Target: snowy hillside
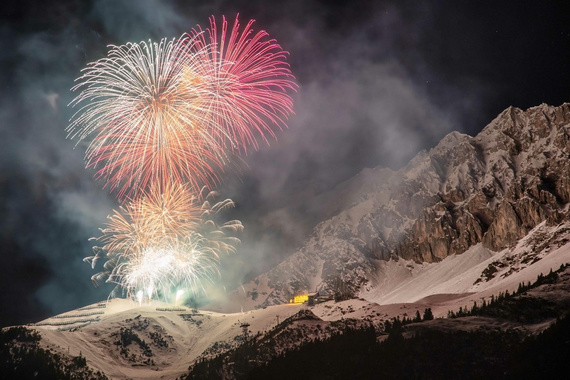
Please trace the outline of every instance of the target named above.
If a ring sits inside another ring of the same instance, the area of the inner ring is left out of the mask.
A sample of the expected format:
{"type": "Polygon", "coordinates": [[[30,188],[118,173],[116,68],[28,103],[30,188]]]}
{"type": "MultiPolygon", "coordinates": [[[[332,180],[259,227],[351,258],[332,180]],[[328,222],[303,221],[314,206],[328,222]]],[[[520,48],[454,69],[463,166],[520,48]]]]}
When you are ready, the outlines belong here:
{"type": "Polygon", "coordinates": [[[207,311],[193,312],[188,308],[165,304],[157,301],[139,306],[138,302],[124,299],[113,300],[67,312],[37,323],[32,326],[41,333],[43,346],[59,354],[75,356],[82,355],[90,366],[103,372],[112,379],[122,379],[133,378],[138,379],[175,378],[187,371],[189,365],[200,355],[215,355],[237,345],[243,337],[243,324],[248,323],[251,335],[274,327],[280,317],[282,321],[298,312],[302,305],[284,305],[244,313],[222,314],[207,311]]]}
{"type": "MultiPolygon", "coordinates": [[[[388,321],[421,315],[429,308],[437,319],[475,303],[479,305],[506,290],[513,292],[520,285],[534,282],[538,276],[559,268],[570,260],[570,222],[551,227],[543,222],[511,249],[495,253],[478,244],[460,255],[452,255],[436,263],[418,263],[400,258],[387,261],[375,260],[377,278],[372,278],[361,290],[361,297],[338,302],[332,300],[312,306],[306,304],[281,304],[244,312],[228,313],[192,309],[156,301],[139,303],[133,300],[116,299],[87,306],[58,315],[28,326],[40,332],[42,348],[71,363],[84,361],[88,369],[101,372],[112,379],[174,379],[184,375],[192,364],[243,351],[247,342],[255,342],[255,361],[262,363],[316,339],[326,339],[352,329],[373,327],[381,337],[386,337],[384,327],[388,321]]],[[[516,320],[475,317],[436,320],[434,325],[426,323],[427,328],[471,331],[485,329],[518,330],[536,335],[557,320],[546,314],[541,320],[522,323],[516,320]]],[[[557,306],[563,313],[570,305],[570,267],[566,266],[555,284],[550,283],[531,290],[532,297],[557,306]]],[[[216,370],[236,371],[232,361],[226,361],[216,370]]],[[[412,323],[410,332],[420,327],[412,323]]]]}
{"type": "MultiPolygon", "coordinates": [[[[399,287],[368,294],[380,300],[381,304],[358,298],[337,302],[332,300],[314,305],[300,304],[295,305],[283,304],[245,312],[223,314],[204,310],[196,310],[155,301],[140,304],[132,300],[117,299],[88,306],[55,316],[27,327],[40,332],[42,348],[72,363],[85,363],[86,368],[101,372],[113,379],[177,379],[188,372],[189,367],[206,361],[212,363],[209,369],[223,378],[237,378],[238,370],[235,359],[238,352],[251,356],[254,363],[266,363],[307,343],[330,338],[348,331],[373,329],[379,340],[387,338],[387,322],[408,319],[406,327],[410,332],[425,328],[452,331],[520,331],[523,336],[540,333],[556,321],[555,315],[565,315],[570,305],[570,266],[561,268],[555,278],[543,285],[536,285],[518,296],[520,306],[532,301],[542,307],[538,319],[522,321],[517,318],[519,312],[530,312],[522,309],[513,311],[514,318],[500,318],[489,316],[469,316],[462,318],[417,321],[411,324],[410,318],[426,313],[428,307],[436,318],[445,316],[475,302],[480,306],[483,300],[489,301],[507,286],[512,291],[515,284],[570,258],[570,245],[557,246],[564,238],[550,245],[550,253],[531,265],[521,265],[511,276],[504,276],[507,272],[500,270],[474,286],[470,284],[481,268],[492,264],[502,268],[516,256],[531,257],[526,254],[532,245],[532,237],[540,233],[540,227],[529,238],[508,254],[504,252],[489,257],[489,253],[479,245],[463,255],[449,257],[441,262],[419,265],[403,260],[389,263],[389,269],[399,277],[399,287]],[[392,296],[414,299],[434,291],[443,293],[418,299],[413,302],[389,303],[392,296]],[[473,291],[453,294],[445,293],[453,288],[473,291]]],[[[11,362],[18,363],[17,355],[11,362]]],[[[25,340],[15,344],[26,345],[25,340]]]]}

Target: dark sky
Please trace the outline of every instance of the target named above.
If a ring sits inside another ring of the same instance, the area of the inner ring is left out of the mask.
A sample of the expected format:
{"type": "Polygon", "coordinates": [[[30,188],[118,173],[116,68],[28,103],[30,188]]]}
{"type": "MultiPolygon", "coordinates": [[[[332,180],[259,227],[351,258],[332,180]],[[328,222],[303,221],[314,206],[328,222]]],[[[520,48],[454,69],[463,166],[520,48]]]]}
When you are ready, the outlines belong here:
{"type": "Polygon", "coordinates": [[[221,0],[217,1],[149,0],[52,1],[10,0],[0,7],[0,224],[0,326],[28,322],[104,299],[111,290],[106,287],[95,289],[89,280],[94,271],[81,260],[92,252],[89,238],[97,234],[117,202],[83,166],[83,148],[66,139],[64,130],[72,113],[67,105],[74,96],[69,90],[87,63],[104,57],[108,45],[179,36],[198,24],[205,26],[210,15],[234,17],[238,11],[243,24],[251,17],[290,53],[289,61],[300,86],[295,98],[295,112],[288,129],[278,133],[278,140],[247,157],[240,174],[226,173],[218,191],[239,205],[229,216],[242,220],[246,227],[238,253],[225,263],[222,284],[235,284],[273,266],[299,246],[323,212],[312,198],[368,167],[385,166],[398,169],[420,150],[431,147],[452,129],[474,135],[510,104],[524,109],[543,103],[558,105],[570,99],[570,28],[564,2],[498,1],[431,1],[221,0]]]}

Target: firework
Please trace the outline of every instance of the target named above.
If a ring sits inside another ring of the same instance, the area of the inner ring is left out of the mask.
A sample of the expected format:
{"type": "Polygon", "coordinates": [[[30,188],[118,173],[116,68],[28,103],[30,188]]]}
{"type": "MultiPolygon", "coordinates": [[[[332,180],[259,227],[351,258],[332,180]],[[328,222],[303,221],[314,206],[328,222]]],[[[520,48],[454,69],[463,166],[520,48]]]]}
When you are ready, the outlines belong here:
{"type": "Polygon", "coordinates": [[[85,159],[88,167],[94,168],[98,177],[125,202],[123,207],[113,212],[94,249],[94,255],[84,259],[94,267],[98,260],[105,260],[102,271],[91,277],[95,284],[105,281],[117,284],[116,289],[142,300],[143,295],[163,294],[180,284],[197,289],[217,276],[220,255],[233,252],[239,240],[231,235],[243,228],[241,222],[233,220],[221,225],[217,223],[217,213],[234,205],[231,200],[216,202],[214,193],[209,191],[219,180],[217,173],[230,163],[230,153],[246,153],[250,147],[258,149],[258,139],[265,141],[275,136],[274,128],[282,128],[292,110],[291,91],[296,90],[296,84],[286,61],[287,53],[264,31],[253,33],[253,19],[241,30],[237,16],[230,31],[224,17],[219,29],[213,16],[205,32],[199,27],[177,39],[134,43],[118,46],[111,46],[107,57],[89,64],[72,90],[80,92],[70,104],[79,108],[73,116],[67,129],[68,137],[87,144],[85,159]]]}
{"type": "Polygon", "coordinates": [[[137,200],[133,201],[109,217],[109,221],[101,236],[95,239],[104,245],[94,247],[94,255],[84,259],[95,267],[97,260],[105,259],[104,269],[91,278],[96,285],[103,281],[117,284],[118,290],[124,290],[130,297],[141,290],[150,297],[157,293],[165,294],[172,288],[182,285],[197,290],[202,289],[202,284],[217,278],[220,255],[234,252],[239,240],[231,235],[243,228],[239,221],[234,220],[218,225],[214,219],[220,211],[233,206],[231,199],[215,203],[215,193],[209,192],[199,197],[194,196],[183,186],[169,187],[167,192],[159,192],[158,187],[153,187],[154,192],[149,192],[137,200]],[[198,198],[206,199],[200,206],[197,202],[198,198]]]}
{"type": "Polygon", "coordinates": [[[137,194],[151,184],[183,183],[188,182],[198,189],[203,185],[212,186],[217,182],[216,170],[221,170],[226,160],[223,149],[212,136],[225,134],[221,126],[214,125],[217,119],[212,116],[212,109],[206,101],[210,96],[206,83],[211,81],[201,68],[202,63],[209,55],[208,46],[197,48],[194,38],[187,35],[167,42],[166,38],[157,43],[130,43],[120,46],[111,46],[108,57],[89,64],[73,89],[81,91],[70,105],[81,107],[74,115],[68,129],[68,136],[82,141],[94,135],[88,146],[85,157],[88,166],[96,169],[96,177],[105,179],[111,190],[118,190],[119,197],[137,194]]]}
{"type": "Polygon", "coordinates": [[[195,293],[202,290],[204,282],[211,282],[218,277],[219,252],[208,244],[208,240],[195,232],[183,238],[173,238],[164,240],[159,247],[148,247],[128,258],[123,258],[113,263],[114,267],[106,281],[120,285],[122,289],[127,289],[127,294],[134,294],[142,289],[150,299],[158,294],[166,295],[181,286],[192,289],[195,293]]]}
{"type": "Polygon", "coordinates": [[[198,26],[190,34],[188,41],[194,42],[194,50],[203,52],[200,71],[204,77],[208,78],[209,91],[205,92],[205,100],[212,111],[211,115],[216,122],[212,124],[223,128],[213,130],[213,136],[231,146],[235,150],[247,152],[248,145],[258,148],[256,135],[267,141],[266,135],[275,136],[272,126],[282,127],[292,110],[293,103],[289,92],[296,89],[294,78],[286,61],[287,54],[275,40],[269,38],[265,31],[253,32],[252,27],[254,20],[250,20],[241,31],[237,15],[230,32],[226,18],[222,16],[221,29],[217,27],[215,18],[211,16],[210,27],[205,32],[198,26]]]}
{"type": "Polygon", "coordinates": [[[267,141],[266,135],[275,136],[272,126],[282,127],[292,110],[292,100],[288,92],[297,88],[286,60],[287,53],[264,31],[253,33],[251,20],[241,32],[237,16],[229,34],[226,18],[222,19],[220,33],[212,16],[209,28],[204,31],[199,27],[177,39],[112,46],[107,57],[89,64],[72,90],[81,92],[70,104],[80,107],[73,117],[67,129],[69,138],[77,138],[79,142],[90,139],[85,156],[88,167],[96,168],[96,177],[104,179],[112,191],[117,190],[119,198],[136,195],[155,182],[165,185],[170,182],[181,183],[189,182],[196,190],[205,185],[211,188],[218,182],[218,173],[229,161],[226,151],[247,152],[248,146],[258,147],[257,136],[267,141]]]}
{"type": "Polygon", "coordinates": [[[185,186],[177,185],[162,187],[154,185],[151,190],[140,197],[132,200],[108,217],[107,228],[101,230],[103,234],[99,239],[104,245],[102,249],[107,252],[141,251],[150,246],[160,246],[163,240],[177,236],[184,236],[194,231],[199,225],[203,207],[198,204],[195,196],[185,186]]]}

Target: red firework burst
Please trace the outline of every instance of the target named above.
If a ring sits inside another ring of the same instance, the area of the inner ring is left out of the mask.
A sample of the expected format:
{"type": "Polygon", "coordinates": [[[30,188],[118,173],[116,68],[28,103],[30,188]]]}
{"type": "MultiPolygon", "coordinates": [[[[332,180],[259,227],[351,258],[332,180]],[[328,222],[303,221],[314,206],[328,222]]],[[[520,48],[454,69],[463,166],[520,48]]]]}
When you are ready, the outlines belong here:
{"type": "Polygon", "coordinates": [[[240,32],[239,14],[229,32],[227,19],[223,16],[220,30],[213,15],[210,19],[210,27],[205,32],[198,26],[192,31],[190,40],[194,42],[194,49],[205,52],[207,59],[202,61],[201,74],[208,79],[207,103],[212,111],[211,115],[215,120],[214,125],[223,127],[212,132],[214,136],[235,151],[247,152],[248,146],[258,147],[257,136],[267,142],[267,135],[275,137],[273,127],[282,128],[285,124],[289,114],[293,113],[293,102],[289,93],[296,90],[297,86],[286,59],[288,54],[274,39],[270,39],[264,30],[254,33],[252,26],[255,20],[250,20],[240,32]]]}

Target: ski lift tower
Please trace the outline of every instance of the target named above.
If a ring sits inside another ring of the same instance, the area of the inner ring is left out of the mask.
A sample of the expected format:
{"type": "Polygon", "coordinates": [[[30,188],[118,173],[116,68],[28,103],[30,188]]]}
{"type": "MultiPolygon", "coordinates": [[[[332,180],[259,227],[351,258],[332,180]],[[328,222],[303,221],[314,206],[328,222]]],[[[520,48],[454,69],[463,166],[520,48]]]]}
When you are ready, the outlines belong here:
{"type": "Polygon", "coordinates": [[[240,325],[241,329],[242,328],[244,340],[246,340],[248,339],[249,331],[250,324],[246,322],[245,322],[240,325]]]}

